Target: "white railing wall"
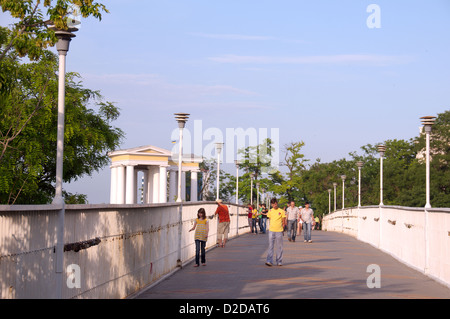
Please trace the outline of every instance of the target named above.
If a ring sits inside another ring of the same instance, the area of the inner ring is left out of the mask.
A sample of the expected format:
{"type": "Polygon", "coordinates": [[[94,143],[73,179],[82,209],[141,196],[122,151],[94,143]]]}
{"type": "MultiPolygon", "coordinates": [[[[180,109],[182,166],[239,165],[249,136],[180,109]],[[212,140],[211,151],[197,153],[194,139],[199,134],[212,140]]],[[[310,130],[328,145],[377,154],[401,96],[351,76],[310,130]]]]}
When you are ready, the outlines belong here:
{"type": "Polygon", "coordinates": [[[326,231],[333,231],[346,233],[360,240],[368,243],[388,253],[399,260],[412,267],[423,272],[432,278],[450,287],[450,208],[434,208],[426,210],[422,208],[414,208],[394,206],[367,206],[358,208],[349,208],[337,211],[327,215],[323,218],[322,229],[326,231]]]}
{"type": "MultiPolygon", "coordinates": [[[[216,244],[217,217],[213,217],[217,204],[213,202],[198,202],[178,204],[121,205],[65,205],[64,242],[66,249],[63,254],[64,270],[59,281],[56,269],[56,247],[59,207],[51,205],[28,206],[0,206],[0,298],[124,298],[155,282],[192,259],[195,255],[194,232],[190,232],[200,207],[205,208],[210,224],[210,229],[207,248],[216,244]],[[99,243],[77,251],[70,249],[70,244],[78,244],[96,239],[100,239],[99,243]]],[[[231,217],[229,238],[249,231],[246,208],[228,203],[231,217]]]]}

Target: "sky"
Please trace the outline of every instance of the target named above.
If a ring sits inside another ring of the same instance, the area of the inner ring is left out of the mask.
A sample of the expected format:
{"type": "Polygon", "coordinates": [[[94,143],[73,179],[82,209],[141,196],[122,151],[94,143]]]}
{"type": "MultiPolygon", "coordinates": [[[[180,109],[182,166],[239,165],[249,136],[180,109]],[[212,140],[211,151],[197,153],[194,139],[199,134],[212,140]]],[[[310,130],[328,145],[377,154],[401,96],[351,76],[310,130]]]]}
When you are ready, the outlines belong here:
{"type": "MultiPolygon", "coordinates": [[[[104,2],[110,12],[99,21],[94,18],[82,19],[80,29],[71,43],[67,59],[67,71],[78,72],[85,87],[100,91],[107,101],[115,102],[122,114],[113,124],[123,130],[127,135],[119,149],[150,145],[172,150],[178,132],[173,113],[182,112],[191,114],[185,128],[193,134],[195,125],[201,125],[202,132],[210,131],[221,132],[228,145],[227,129],[255,129],[259,137],[275,131],[281,159],[283,146],[291,142],[304,141],[302,152],[312,165],[319,157],[323,163],[346,158],[351,151],[359,153],[361,146],[378,143],[391,139],[409,139],[418,135],[421,116],[438,114],[450,109],[450,0],[415,1],[411,0],[384,1],[380,0],[164,0],[110,0],[104,2]]],[[[106,167],[99,172],[63,186],[69,192],[87,194],[90,204],[109,203],[110,168],[106,167]]],[[[214,142],[214,138],[204,133],[202,149],[214,142]]],[[[236,157],[235,150],[227,149],[228,158],[236,157]]]]}

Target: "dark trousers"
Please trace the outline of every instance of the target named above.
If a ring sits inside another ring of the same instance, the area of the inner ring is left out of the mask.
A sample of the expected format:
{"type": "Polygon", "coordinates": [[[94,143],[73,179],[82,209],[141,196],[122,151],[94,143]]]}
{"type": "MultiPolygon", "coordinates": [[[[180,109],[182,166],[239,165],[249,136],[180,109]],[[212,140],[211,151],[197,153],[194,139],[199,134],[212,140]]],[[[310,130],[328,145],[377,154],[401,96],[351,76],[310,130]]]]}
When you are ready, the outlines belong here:
{"type": "Polygon", "coordinates": [[[195,261],[197,265],[199,265],[200,257],[201,254],[201,262],[202,264],[206,263],[205,249],[206,245],[206,241],[196,240],[195,241],[196,248],[196,252],[195,261]]]}

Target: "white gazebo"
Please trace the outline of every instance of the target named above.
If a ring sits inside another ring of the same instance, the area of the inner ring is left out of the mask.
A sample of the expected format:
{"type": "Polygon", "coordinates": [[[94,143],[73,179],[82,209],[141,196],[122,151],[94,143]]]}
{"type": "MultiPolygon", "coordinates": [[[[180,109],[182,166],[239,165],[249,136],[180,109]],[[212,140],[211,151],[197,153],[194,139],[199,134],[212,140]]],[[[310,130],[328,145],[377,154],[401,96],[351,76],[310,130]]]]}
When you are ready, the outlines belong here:
{"type": "MultiPolygon", "coordinates": [[[[110,204],[133,204],[137,203],[138,191],[138,173],[143,172],[143,192],[142,203],[158,203],[175,202],[177,189],[178,161],[178,154],[173,154],[169,151],[152,145],[148,145],[134,148],[114,151],[108,154],[112,163],[110,167],[111,171],[110,204]]],[[[202,162],[202,158],[191,155],[183,155],[182,166],[182,200],[186,202],[186,172],[190,172],[191,180],[190,197],[191,201],[198,201],[198,196],[197,188],[198,186],[198,179],[197,174],[200,170],[198,165],[202,162]]]]}

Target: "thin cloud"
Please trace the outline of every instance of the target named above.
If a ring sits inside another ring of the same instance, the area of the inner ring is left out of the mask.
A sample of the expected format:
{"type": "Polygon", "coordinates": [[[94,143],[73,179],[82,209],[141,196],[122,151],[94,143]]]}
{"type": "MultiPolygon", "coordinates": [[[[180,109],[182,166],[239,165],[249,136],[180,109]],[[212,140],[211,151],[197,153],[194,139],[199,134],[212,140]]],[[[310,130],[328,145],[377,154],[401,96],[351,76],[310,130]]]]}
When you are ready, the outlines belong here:
{"type": "Polygon", "coordinates": [[[215,39],[232,40],[238,40],[259,41],[263,41],[272,40],[276,39],[274,37],[266,36],[243,35],[239,34],[219,34],[197,33],[189,33],[190,35],[199,37],[215,39]]]}
{"type": "Polygon", "coordinates": [[[377,55],[363,54],[344,54],[342,55],[314,56],[279,57],[269,56],[253,56],[231,55],[225,55],[214,57],[209,57],[208,59],[215,62],[222,63],[245,64],[344,64],[353,63],[377,65],[384,65],[408,62],[411,59],[398,56],[377,55]]]}

